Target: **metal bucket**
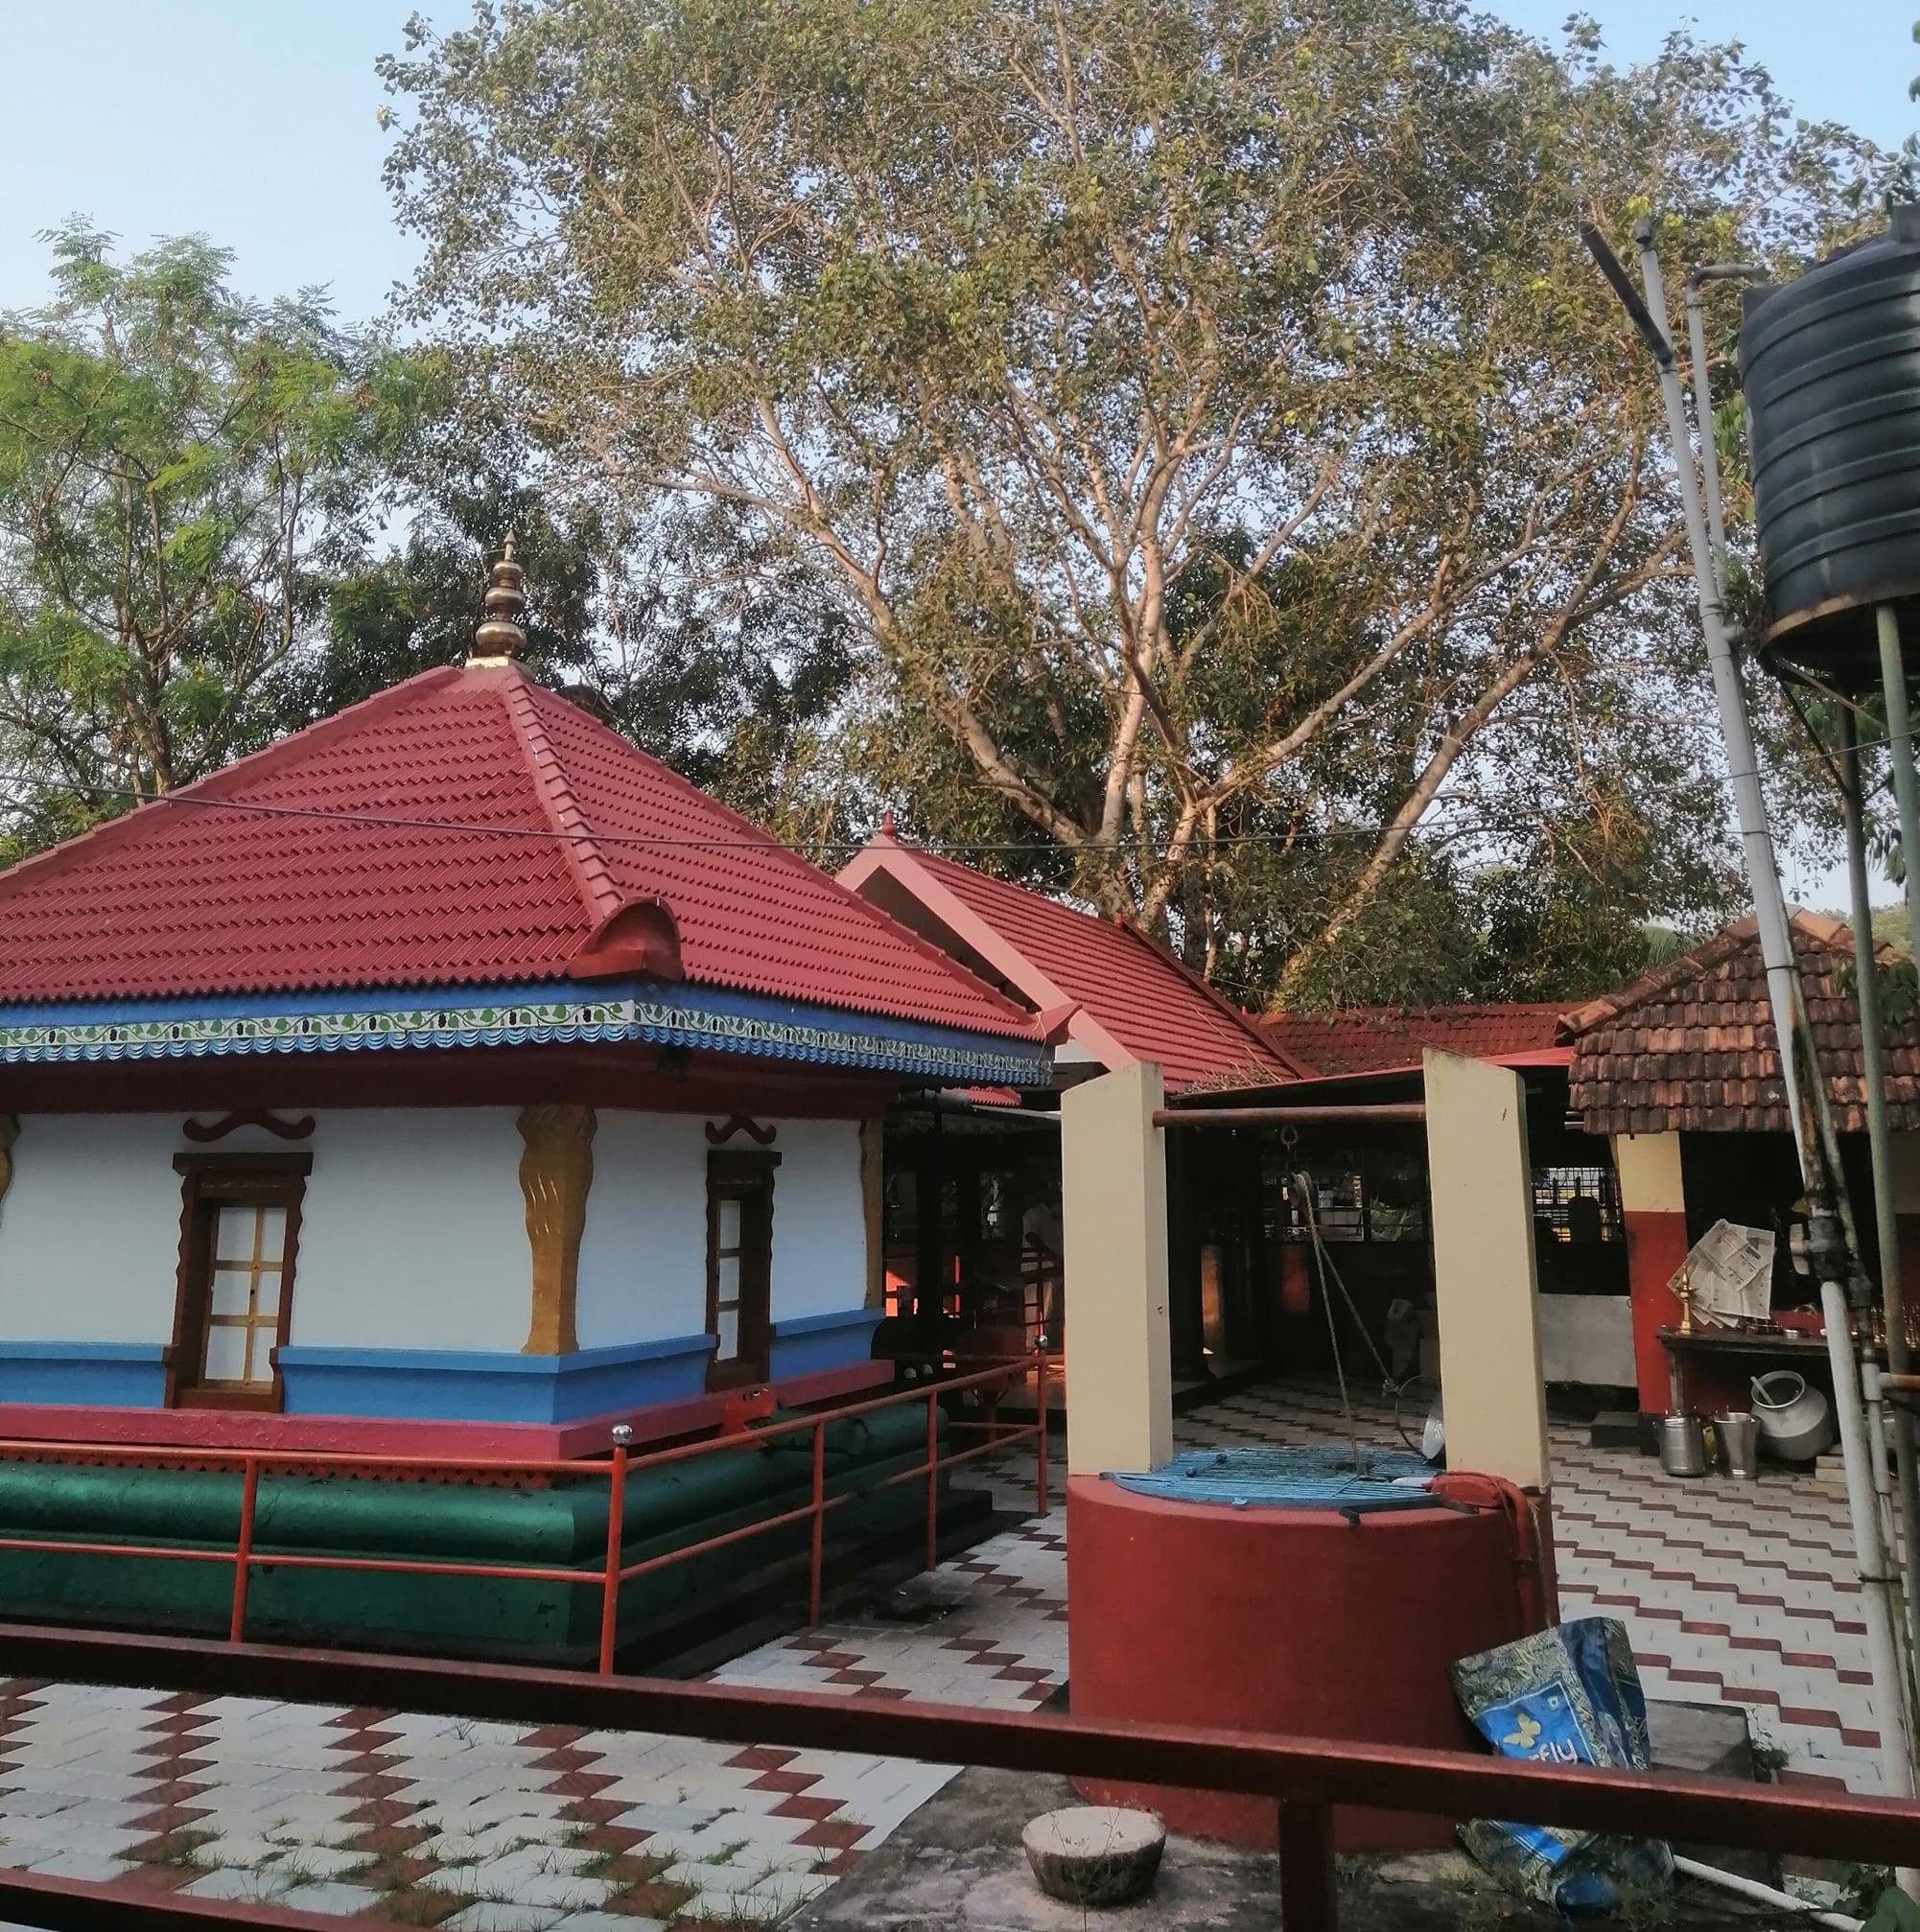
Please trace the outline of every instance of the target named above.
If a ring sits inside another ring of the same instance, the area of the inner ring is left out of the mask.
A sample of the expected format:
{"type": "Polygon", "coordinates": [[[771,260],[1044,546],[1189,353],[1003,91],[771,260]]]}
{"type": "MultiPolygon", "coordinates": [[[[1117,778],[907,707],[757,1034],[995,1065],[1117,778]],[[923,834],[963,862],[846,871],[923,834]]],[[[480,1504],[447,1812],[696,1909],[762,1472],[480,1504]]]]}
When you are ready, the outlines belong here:
{"type": "Polygon", "coordinates": [[[1669,1413],[1658,1420],[1659,1455],[1663,1470],[1673,1477],[1702,1477],[1707,1469],[1702,1422],[1698,1416],[1669,1413]]]}
{"type": "Polygon", "coordinates": [[[1752,1413],[1729,1413],[1712,1417],[1718,1451],[1717,1461],[1728,1476],[1744,1479],[1756,1479],[1758,1475],[1759,1422],[1752,1413]]]}
{"type": "Polygon", "coordinates": [[[1775,1370],[1752,1379],[1754,1408],[1762,1433],[1772,1453],[1788,1460],[1812,1461],[1827,1449],[1834,1439],[1835,1426],[1827,1397],[1793,1370],[1775,1370]]]}

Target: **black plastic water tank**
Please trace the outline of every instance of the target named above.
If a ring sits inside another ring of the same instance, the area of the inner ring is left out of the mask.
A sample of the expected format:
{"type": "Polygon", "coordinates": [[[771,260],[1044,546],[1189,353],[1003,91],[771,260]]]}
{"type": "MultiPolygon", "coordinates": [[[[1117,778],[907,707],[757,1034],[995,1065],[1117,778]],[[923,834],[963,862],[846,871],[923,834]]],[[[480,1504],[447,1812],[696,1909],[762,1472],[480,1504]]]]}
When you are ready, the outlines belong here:
{"type": "Polygon", "coordinates": [[[1740,355],[1747,407],[1759,541],[1765,569],[1768,643],[1777,656],[1854,684],[1875,675],[1874,608],[1885,602],[1901,608],[1908,644],[1920,646],[1911,617],[1920,612],[1920,206],[1893,210],[1891,230],[1836,254],[1790,284],[1749,291],[1744,300],[1740,355]]]}

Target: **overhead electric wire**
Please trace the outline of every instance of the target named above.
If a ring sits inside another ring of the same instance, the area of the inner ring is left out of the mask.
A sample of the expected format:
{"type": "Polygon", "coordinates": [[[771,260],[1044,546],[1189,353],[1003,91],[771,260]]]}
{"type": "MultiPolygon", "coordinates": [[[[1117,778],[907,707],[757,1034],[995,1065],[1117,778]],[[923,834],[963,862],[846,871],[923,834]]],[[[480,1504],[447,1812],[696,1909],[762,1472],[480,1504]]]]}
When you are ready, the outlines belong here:
{"type": "MultiPolygon", "coordinates": [[[[310,806],[277,805],[250,800],[196,795],[190,790],[149,794],[123,787],[75,785],[68,789],[91,802],[117,800],[130,803],[139,810],[169,805],[381,828],[546,840],[646,849],[710,850],[777,849],[802,857],[822,847],[860,850],[869,841],[850,836],[829,839],[810,849],[764,834],[733,838],[676,838],[598,830],[503,825],[310,806]]],[[[936,848],[901,841],[902,850],[949,854],[1063,853],[1076,851],[1127,853],[1139,848],[1136,841],[1091,839],[1082,848],[1072,848],[1058,840],[946,843],[936,848]]],[[[1378,844],[1380,831],[1353,826],[1305,832],[1224,834],[1204,841],[1206,846],[1312,845],[1335,838],[1378,844]]],[[[1449,837],[1498,829],[1492,826],[1479,826],[1447,831],[1449,837]]],[[[13,774],[0,782],[29,784],[28,775],[13,774]]]]}

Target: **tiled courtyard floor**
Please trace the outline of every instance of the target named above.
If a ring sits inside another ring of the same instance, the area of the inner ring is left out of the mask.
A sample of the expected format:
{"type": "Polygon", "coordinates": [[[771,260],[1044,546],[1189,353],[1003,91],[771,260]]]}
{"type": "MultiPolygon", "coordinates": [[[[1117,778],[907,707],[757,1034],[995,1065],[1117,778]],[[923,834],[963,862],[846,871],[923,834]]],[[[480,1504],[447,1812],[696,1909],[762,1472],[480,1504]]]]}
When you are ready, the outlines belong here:
{"type": "MultiPolygon", "coordinates": [[[[327,1913],[475,1932],[575,1932],[771,1924],[830,1885],[954,1775],[948,1769],[841,1753],[803,1753],[558,1727],[538,1730],[384,1712],[18,1682],[0,1685],[0,1863],[130,1889],[258,1898],[327,1913]]],[[[1743,1704],[1791,1772],[1878,1788],[1861,1635],[1846,1567],[1843,1504],[1834,1474],[1745,1484],[1668,1481],[1650,1458],[1590,1452],[1580,1432],[1555,1432],[1562,1609],[1625,1618],[1652,1695],[1743,1704]]],[[[714,1673],[720,1682],[1020,1709],[1045,1700],[1066,1671],[1064,1519],[1059,1511],[998,1534],[943,1568],[938,1590],[954,1607],[925,1624],[850,1620],[762,1646],[714,1673]]],[[[1336,1400],[1320,1389],[1266,1387],[1231,1394],[1181,1421],[1185,1445],[1340,1437],[1346,1429],[1336,1400]]],[[[1009,1467],[995,1484],[1002,1505],[1032,1507],[1023,1469],[1009,1467]]],[[[1361,1427],[1391,1439],[1389,1411],[1368,1404],[1361,1427]]]]}

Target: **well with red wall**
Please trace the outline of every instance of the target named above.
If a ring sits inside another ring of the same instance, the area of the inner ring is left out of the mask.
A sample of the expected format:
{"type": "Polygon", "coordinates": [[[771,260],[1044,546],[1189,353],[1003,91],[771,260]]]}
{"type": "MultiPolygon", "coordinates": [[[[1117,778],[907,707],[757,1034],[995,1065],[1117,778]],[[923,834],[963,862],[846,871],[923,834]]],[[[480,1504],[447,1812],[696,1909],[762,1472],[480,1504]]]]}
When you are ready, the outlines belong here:
{"type": "MultiPolygon", "coordinates": [[[[1542,1626],[1551,1594],[1551,1560],[1528,1570],[1512,1516],[1507,1509],[1419,1506],[1347,1516],[1333,1510],[1177,1502],[1136,1494],[1102,1477],[1073,1476],[1067,1485],[1070,1699],[1075,1715],[1441,1748],[1479,1748],[1452,1695],[1450,1664],[1542,1626]]],[[[1152,1807],[1177,1831],[1269,1848],[1276,1844],[1276,1809],[1273,1801],[1228,1794],[1081,1780],[1089,1798],[1152,1807]]],[[[1451,1821],[1359,1807],[1336,1809],[1336,1842],[1343,1851],[1440,1848],[1451,1842],[1451,1821]]],[[[1481,1478],[1457,1478],[1463,1495],[1481,1478]]]]}

